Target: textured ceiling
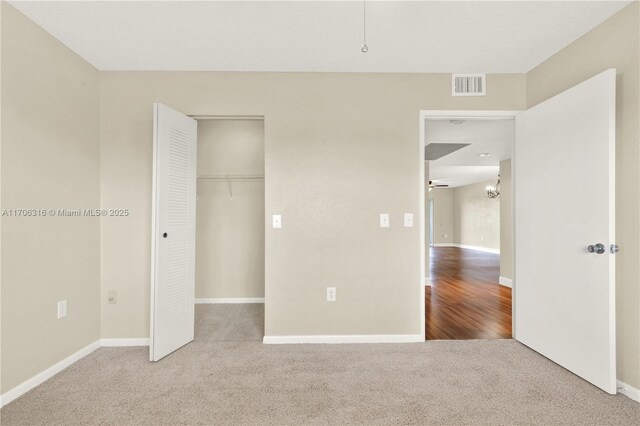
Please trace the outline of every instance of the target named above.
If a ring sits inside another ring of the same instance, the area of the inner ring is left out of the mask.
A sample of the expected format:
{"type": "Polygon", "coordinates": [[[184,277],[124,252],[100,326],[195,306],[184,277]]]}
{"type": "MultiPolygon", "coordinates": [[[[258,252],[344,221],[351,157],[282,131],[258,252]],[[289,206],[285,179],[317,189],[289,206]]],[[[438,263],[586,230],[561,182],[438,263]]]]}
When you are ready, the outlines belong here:
{"type": "Polygon", "coordinates": [[[361,1],[287,1],[265,2],[233,1],[180,1],[166,2],[144,1],[23,1],[11,1],[13,5],[100,70],[207,70],[230,71],[323,71],[346,72],[462,72],[517,73],[526,72],[625,6],[629,1],[523,1],[503,2],[367,1],[367,42],[370,52],[361,54],[363,14],[361,1]]]}

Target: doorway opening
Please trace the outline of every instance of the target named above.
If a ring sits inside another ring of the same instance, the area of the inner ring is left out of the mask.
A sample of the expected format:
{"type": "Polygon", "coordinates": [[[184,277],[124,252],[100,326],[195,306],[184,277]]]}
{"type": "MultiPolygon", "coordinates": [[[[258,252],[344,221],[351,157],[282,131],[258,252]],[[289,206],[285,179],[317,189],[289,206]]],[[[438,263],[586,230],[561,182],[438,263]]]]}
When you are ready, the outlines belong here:
{"type": "MultiPolygon", "coordinates": [[[[615,242],[616,98],[616,69],[609,69],[520,113],[487,111],[420,111],[420,137],[421,213],[425,215],[430,163],[421,156],[427,138],[426,129],[435,119],[450,120],[450,124],[480,120],[515,119],[515,129],[511,167],[505,168],[514,173],[510,192],[505,186],[505,175],[501,180],[500,194],[512,193],[511,214],[512,257],[509,263],[513,274],[512,329],[516,340],[611,394],[616,394],[615,269],[618,246],[615,242]]],[[[425,241],[427,220],[421,219],[422,276],[427,277],[428,247],[425,241]]],[[[422,326],[433,323],[426,314],[426,290],[421,304],[426,321],[421,322],[422,326]]],[[[488,196],[493,193],[495,188],[486,188],[488,196]]]]}
{"type": "Polygon", "coordinates": [[[149,360],[157,361],[192,341],[209,342],[236,340],[262,340],[264,333],[264,211],[264,117],[191,117],[157,102],[154,108],[151,259],[150,328],[149,360]]]}
{"type": "Polygon", "coordinates": [[[195,272],[195,341],[200,342],[251,340],[262,341],[264,334],[265,233],[264,140],[264,121],[262,117],[198,117],[197,151],[196,251],[195,272]]]}
{"type": "Polygon", "coordinates": [[[428,241],[425,251],[425,339],[430,340],[497,339],[512,337],[512,264],[513,260],[512,233],[511,155],[514,136],[514,113],[491,113],[439,112],[424,112],[421,121],[425,168],[425,207],[428,241]]]}

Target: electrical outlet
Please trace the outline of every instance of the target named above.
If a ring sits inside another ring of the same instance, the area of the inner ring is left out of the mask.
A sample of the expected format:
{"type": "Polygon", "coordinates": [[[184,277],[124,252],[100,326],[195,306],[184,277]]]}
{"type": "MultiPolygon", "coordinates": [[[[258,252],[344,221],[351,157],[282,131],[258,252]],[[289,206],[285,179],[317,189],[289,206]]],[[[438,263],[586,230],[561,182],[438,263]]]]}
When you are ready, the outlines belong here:
{"type": "Polygon", "coordinates": [[[117,302],[117,292],[113,290],[109,290],[108,293],[108,304],[116,304],[117,302]]]}
{"type": "Polygon", "coordinates": [[[57,302],[57,318],[60,319],[67,316],[67,300],[62,300],[57,302]]]}
{"type": "Polygon", "coordinates": [[[380,227],[383,228],[389,228],[390,226],[390,219],[389,214],[385,213],[381,213],[383,214],[380,214],[380,227]]]}
{"type": "Polygon", "coordinates": [[[326,289],[327,301],[332,302],[336,301],[336,287],[327,287],[326,289]]]}

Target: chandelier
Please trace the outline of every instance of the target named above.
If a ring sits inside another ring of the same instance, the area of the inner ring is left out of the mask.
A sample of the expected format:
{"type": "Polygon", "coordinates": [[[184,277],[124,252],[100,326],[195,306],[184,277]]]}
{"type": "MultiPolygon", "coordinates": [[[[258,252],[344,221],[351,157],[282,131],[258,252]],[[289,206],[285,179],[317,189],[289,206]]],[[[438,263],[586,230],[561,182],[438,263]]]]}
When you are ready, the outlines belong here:
{"type": "Polygon", "coordinates": [[[493,199],[495,199],[499,197],[500,193],[500,175],[498,175],[498,177],[497,182],[495,186],[488,185],[486,188],[488,198],[493,199]]]}

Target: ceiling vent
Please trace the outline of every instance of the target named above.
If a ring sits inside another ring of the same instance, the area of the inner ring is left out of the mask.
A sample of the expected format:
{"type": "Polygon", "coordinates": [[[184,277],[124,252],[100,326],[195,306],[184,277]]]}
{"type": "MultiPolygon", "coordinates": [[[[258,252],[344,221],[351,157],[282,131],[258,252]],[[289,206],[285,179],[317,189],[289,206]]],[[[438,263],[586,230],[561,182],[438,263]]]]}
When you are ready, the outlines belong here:
{"type": "Polygon", "coordinates": [[[452,74],[452,96],[486,96],[486,78],[485,74],[452,74]]]}

